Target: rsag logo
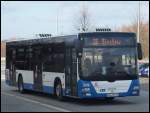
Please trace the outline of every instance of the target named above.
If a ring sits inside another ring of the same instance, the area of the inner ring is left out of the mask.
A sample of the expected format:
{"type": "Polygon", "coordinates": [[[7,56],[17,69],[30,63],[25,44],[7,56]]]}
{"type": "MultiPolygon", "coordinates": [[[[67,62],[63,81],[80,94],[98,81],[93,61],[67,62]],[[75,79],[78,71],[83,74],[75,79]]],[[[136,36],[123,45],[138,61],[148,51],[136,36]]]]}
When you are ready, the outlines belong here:
{"type": "Polygon", "coordinates": [[[100,89],[100,92],[105,92],[107,90],[103,89],[100,89]]]}

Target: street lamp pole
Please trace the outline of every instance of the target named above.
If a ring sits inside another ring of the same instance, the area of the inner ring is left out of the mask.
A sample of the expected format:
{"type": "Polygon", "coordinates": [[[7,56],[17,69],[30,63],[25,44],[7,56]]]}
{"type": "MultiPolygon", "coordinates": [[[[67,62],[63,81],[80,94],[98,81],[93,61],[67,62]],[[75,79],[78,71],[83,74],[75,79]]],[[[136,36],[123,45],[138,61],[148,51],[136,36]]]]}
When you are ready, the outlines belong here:
{"type": "Polygon", "coordinates": [[[137,42],[140,42],[140,2],[139,0],[138,9],[138,25],[137,38],[137,42]]]}
{"type": "Polygon", "coordinates": [[[57,8],[57,36],[58,34],[58,19],[59,13],[58,15],[59,12],[57,8]]]}

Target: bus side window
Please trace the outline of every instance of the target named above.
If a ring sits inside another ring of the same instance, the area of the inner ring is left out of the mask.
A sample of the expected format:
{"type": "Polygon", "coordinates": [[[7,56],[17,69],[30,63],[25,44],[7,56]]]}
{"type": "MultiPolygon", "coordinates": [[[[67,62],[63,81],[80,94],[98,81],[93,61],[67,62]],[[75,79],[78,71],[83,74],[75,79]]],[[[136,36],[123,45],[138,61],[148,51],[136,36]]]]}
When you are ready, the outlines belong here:
{"type": "Polygon", "coordinates": [[[16,55],[16,68],[18,69],[22,69],[20,70],[24,69],[25,61],[25,49],[23,48],[19,48],[18,50],[17,48],[16,55]]]}
{"type": "Polygon", "coordinates": [[[61,45],[58,46],[57,44],[54,49],[53,47],[53,58],[54,64],[53,67],[54,65],[54,70],[52,71],[57,72],[63,73],[64,71],[64,52],[65,50],[63,44],[61,45]]]}
{"type": "Polygon", "coordinates": [[[44,47],[42,52],[43,52],[42,60],[43,64],[43,71],[48,72],[53,72],[53,63],[52,52],[52,48],[48,47],[44,47]]]}
{"type": "Polygon", "coordinates": [[[30,47],[28,48],[26,48],[25,51],[25,69],[28,70],[33,70],[33,64],[32,59],[33,61],[32,56],[33,58],[32,48],[30,47]]]}
{"type": "Polygon", "coordinates": [[[16,57],[16,50],[14,48],[12,51],[12,57],[14,61],[16,57]]]}
{"type": "Polygon", "coordinates": [[[43,71],[50,72],[52,72],[52,63],[50,59],[51,59],[51,56],[49,56],[45,57],[45,60],[43,62],[43,71]]]}
{"type": "Polygon", "coordinates": [[[60,72],[64,72],[64,54],[62,53],[58,53],[56,59],[55,58],[56,62],[55,61],[56,64],[56,71],[60,72]]]}

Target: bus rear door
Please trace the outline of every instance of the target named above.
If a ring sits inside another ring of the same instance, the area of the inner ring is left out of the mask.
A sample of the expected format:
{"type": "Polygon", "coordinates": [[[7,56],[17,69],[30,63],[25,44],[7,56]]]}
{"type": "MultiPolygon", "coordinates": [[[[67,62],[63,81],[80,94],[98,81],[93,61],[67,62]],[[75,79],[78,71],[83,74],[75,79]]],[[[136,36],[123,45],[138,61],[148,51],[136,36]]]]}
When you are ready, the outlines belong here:
{"type": "Polygon", "coordinates": [[[40,60],[41,58],[41,52],[40,48],[36,48],[34,51],[34,90],[37,91],[42,91],[43,90],[42,77],[42,61],[40,60]]]}
{"type": "Polygon", "coordinates": [[[10,76],[9,74],[10,78],[9,76],[10,80],[10,85],[15,86],[16,84],[16,73],[15,64],[16,50],[14,49],[10,49],[10,54],[12,55],[8,56],[10,61],[9,60],[10,65],[9,63],[10,68],[9,66],[10,72],[9,70],[10,74],[9,72],[10,76]]]}

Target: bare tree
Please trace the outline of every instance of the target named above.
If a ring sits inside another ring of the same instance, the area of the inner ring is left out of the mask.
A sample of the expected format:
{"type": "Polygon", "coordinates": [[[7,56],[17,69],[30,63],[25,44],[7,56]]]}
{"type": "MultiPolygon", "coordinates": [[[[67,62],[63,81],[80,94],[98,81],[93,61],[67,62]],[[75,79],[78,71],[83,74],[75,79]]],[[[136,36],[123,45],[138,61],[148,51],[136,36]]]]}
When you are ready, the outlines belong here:
{"type": "MultiPolygon", "coordinates": [[[[140,40],[139,38],[141,45],[142,43],[142,49],[144,58],[149,58],[149,20],[148,22],[144,22],[144,21],[143,17],[140,17],[140,21],[139,24],[140,22],[139,26],[140,26],[139,32],[139,36],[140,40]]],[[[133,21],[131,21],[131,24],[126,26],[122,26],[118,31],[127,32],[135,32],[137,35],[138,29],[138,18],[137,20],[138,16],[139,15],[135,15],[133,18],[133,21]]]]}
{"type": "Polygon", "coordinates": [[[5,57],[6,53],[6,42],[5,41],[1,41],[1,57],[5,57]]]}
{"type": "Polygon", "coordinates": [[[90,27],[90,17],[89,12],[87,7],[83,6],[79,13],[79,18],[77,15],[77,21],[75,25],[75,29],[78,31],[83,32],[89,31],[90,27]]]}

